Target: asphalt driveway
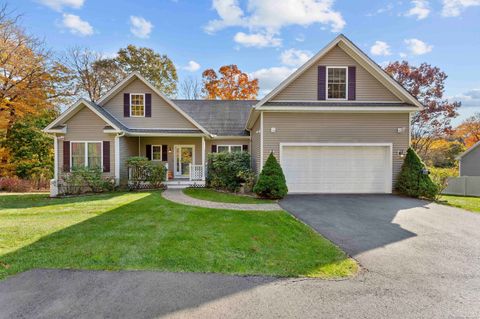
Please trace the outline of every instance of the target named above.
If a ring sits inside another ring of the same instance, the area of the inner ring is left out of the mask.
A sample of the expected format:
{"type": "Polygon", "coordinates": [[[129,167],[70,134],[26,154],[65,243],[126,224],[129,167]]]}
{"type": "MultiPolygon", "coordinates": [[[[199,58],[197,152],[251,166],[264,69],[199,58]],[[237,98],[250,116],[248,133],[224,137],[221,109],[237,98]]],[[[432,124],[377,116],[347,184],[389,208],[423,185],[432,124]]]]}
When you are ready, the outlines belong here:
{"type": "Polygon", "coordinates": [[[280,278],[227,276],[212,274],[169,273],[132,271],[108,272],[104,271],[32,270],[0,282],[0,318],[156,318],[163,317],[186,318],[373,318],[480,318],[480,215],[453,208],[395,196],[307,196],[288,196],[281,204],[287,210],[339,245],[362,264],[363,271],[355,278],[338,281],[328,281],[313,279],[284,279],[280,278]]]}

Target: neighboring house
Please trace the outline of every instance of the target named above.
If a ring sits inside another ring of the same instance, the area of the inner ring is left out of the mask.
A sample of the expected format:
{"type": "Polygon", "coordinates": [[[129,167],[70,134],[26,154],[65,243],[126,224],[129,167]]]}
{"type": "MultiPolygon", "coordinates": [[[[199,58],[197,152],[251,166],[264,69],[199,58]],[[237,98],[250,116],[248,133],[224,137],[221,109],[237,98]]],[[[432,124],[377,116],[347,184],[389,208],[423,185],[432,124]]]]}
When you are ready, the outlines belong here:
{"type": "Polygon", "coordinates": [[[480,142],[478,142],[458,157],[459,163],[459,172],[460,176],[480,176],[480,142]]]}
{"type": "Polygon", "coordinates": [[[278,158],[284,171],[290,193],[390,193],[410,142],[410,114],[419,110],[422,105],[349,40],[341,34],[260,101],[170,100],[137,73],[130,74],[95,104],[82,99],[68,109],[44,130],[55,136],[55,181],[63,173],[76,166],[101,165],[106,176],[113,176],[120,185],[128,184],[128,169],[125,162],[128,157],[140,155],[165,164],[176,178],[168,183],[204,183],[207,154],[211,152],[234,151],[249,151],[252,156],[252,167],[258,174],[271,151],[278,158]]]}

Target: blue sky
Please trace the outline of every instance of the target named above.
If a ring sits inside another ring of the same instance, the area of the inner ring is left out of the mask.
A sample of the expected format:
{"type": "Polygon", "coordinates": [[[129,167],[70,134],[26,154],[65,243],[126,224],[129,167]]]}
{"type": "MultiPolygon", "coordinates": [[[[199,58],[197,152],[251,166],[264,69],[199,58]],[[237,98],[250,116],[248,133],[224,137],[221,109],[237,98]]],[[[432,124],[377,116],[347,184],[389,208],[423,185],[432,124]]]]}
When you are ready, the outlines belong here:
{"type": "Polygon", "coordinates": [[[463,101],[460,120],[480,110],[480,63],[478,58],[480,50],[480,0],[347,1],[319,0],[207,0],[138,0],[134,1],[94,0],[17,0],[8,2],[10,8],[23,15],[22,22],[29,32],[44,39],[49,47],[59,52],[76,45],[84,46],[111,56],[121,47],[131,44],[150,47],[169,56],[176,65],[181,79],[190,76],[200,79],[202,70],[235,63],[243,70],[259,78],[262,94],[270,90],[310,56],[318,51],[339,33],[343,33],[381,65],[391,61],[405,59],[414,64],[426,62],[439,67],[449,75],[446,86],[447,96],[463,101]]]}

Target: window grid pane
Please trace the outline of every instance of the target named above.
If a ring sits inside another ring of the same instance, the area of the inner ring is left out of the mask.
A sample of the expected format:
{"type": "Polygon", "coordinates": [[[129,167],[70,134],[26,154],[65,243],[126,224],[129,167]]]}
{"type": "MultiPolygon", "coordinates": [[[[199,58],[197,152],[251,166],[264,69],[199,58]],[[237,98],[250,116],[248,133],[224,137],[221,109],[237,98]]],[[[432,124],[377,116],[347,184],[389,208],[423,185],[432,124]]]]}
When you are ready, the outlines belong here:
{"type": "Polygon", "coordinates": [[[229,147],[227,146],[218,146],[217,148],[217,152],[219,153],[224,152],[229,152],[229,147]]]}
{"type": "Polygon", "coordinates": [[[101,144],[99,143],[87,143],[88,145],[88,167],[92,169],[101,169],[101,144]]]}
{"type": "Polygon", "coordinates": [[[131,115],[134,116],[144,116],[144,96],[142,95],[136,94],[132,94],[131,97],[131,115]]]}
{"type": "Polygon", "coordinates": [[[232,154],[234,152],[242,152],[242,146],[231,146],[231,150],[232,154]]]}
{"type": "Polygon", "coordinates": [[[161,157],[162,153],[161,146],[154,146],[156,145],[152,146],[152,159],[160,161],[162,159],[161,157]]]}
{"type": "Polygon", "coordinates": [[[328,99],[346,99],[346,68],[328,68],[328,99]]]}
{"type": "Polygon", "coordinates": [[[71,157],[72,169],[80,168],[85,166],[85,143],[78,143],[72,142],[71,145],[71,157]]]}

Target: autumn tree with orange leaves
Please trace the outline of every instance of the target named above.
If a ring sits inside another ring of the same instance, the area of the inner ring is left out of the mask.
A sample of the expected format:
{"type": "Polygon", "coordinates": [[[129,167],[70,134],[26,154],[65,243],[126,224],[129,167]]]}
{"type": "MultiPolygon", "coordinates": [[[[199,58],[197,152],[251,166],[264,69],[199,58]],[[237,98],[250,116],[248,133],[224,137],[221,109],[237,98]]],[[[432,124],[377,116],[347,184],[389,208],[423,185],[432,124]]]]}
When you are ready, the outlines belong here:
{"type": "Polygon", "coordinates": [[[475,144],[480,141],[480,113],[476,113],[476,114],[468,118],[461,123],[455,130],[454,136],[462,141],[468,149],[475,144]]]}
{"type": "Polygon", "coordinates": [[[11,157],[12,151],[8,147],[8,141],[11,137],[12,129],[16,123],[28,116],[37,116],[49,110],[54,111],[59,103],[66,103],[65,99],[72,94],[71,87],[71,79],[69,71],[66,67],[55,61],[50,53],[44,46],[42,41],[29,35],[19,26],[18,17],[12,16],[5,5],[0,8],[0,172],[3,176],[10,171],[12,166],[16,165],[17,160],[11,157]]]}
{"type": "Polygon", "coordinates": [[[258,79],[249,79],[248,75],[240,70],[236,65],[227,65],[220,67],[218,75],[213,69],[206,69],[202,74],[204,86],[202,90],[207,99],[236,100],[243,100],[256,99],[259,90],[258,79]]]}
{"type": "Polygon", "coordinates": [[[424,157],[428,152],[432,142],[447,135],[450,135],[453,131],[451,120],[458,116],[457,110],[462,104],[455,101],[451,102],[444,98],[445,82],[447,75],[437,67],[424,63],[419,66],[412,66],[407,61],[399,62],[393,62],[386,66],[385,71],[389,74],[406,89],[409,93],[420,101],[425,108],[412,116],[411,137],[412,135],[412,146],[420,156],[424,157]]]}

